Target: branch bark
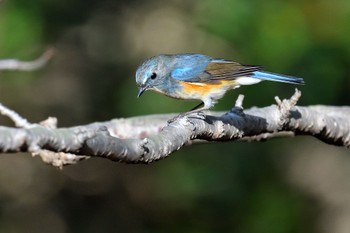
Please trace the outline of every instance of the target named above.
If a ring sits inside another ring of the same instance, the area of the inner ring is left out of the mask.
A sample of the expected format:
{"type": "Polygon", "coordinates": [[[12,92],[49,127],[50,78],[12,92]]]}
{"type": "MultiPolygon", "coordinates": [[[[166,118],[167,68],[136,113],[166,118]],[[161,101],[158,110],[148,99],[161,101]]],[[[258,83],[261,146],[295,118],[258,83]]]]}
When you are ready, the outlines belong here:
{"type": "Polygon", "coordinates": [[[208,114],[199,113],[183,116],[168,124],[168,120],[173,118],[177,114],[152,115],[113,120],[68,128],[55,128],[56,120],[51,118],[39,124],[26,123],[23,128],[13,128],[0,126],[0,152],[4,153],[29,152],[35,155],[40,155],[44,162],[59,167],[92,157],[100,157],[127,163],[150,163],[166,157],[184,146],[195,143],[242,140],[247,141],[257,141],[280,137],[288,137],[300,135],[311,135],[326,143],[339,146],[350,147],[350,107],[324,106],[320,105],[304,107],[295,105],[302,94],[297,89],[295,93],[290,99],[281,100],[276,98],[277,104],[262,108],[251,108],[246,110],[242,109],[243,96],[239,97],[235,107],[226,113],[218,112],[212,112],[208,114]]]}

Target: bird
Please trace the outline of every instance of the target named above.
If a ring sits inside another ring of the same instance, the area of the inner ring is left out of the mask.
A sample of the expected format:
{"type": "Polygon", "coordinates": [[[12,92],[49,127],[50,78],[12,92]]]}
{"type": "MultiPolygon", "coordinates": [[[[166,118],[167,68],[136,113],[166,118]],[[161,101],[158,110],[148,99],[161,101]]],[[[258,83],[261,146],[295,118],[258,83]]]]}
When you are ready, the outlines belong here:
{"type": "Polygon", "coordinates": [[[263,67],[255,65],[244,65],[234,61],[220,58],[214,58],[203,54],[185,53],[180,54],[163,54],[151,57],[145,60],[136,70],[136,83],[138,87],[138,92],[137,97],[140,97],[145,91],[150,90],[157,92],[176,99],[193,100],[201,100],[200,104],[187,113],[197,112],[210,109],[224,96],[227,91],[237,88],[243,85],[249,85],[256,84],[262,81],[272,81],[293,84],[304,84],[303,78],[296,77],[263,71],[263,67]]]}

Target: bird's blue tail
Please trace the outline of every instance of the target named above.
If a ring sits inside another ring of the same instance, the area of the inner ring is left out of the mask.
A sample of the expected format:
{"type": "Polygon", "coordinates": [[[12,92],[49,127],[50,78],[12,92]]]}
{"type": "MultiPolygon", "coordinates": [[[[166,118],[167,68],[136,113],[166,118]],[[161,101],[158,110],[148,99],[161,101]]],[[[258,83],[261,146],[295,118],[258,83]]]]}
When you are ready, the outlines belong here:
{"type": "Polygon", "coordinates": [[[273,81],[280,82],[295,84],[304,84],[304,80],[301,78],[290,76],[283,75],[272,73],[267,72],[263,71],[255,71],[257,72],[253,72],[253,74],[251,77],[263,80],[273,81]]]}

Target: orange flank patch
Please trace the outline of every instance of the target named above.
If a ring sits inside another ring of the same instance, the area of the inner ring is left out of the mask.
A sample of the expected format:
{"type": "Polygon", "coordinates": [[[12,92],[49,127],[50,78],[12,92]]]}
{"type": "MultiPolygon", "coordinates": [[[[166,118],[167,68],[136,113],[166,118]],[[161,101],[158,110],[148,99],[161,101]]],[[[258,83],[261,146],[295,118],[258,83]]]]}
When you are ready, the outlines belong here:
{"type": "Polygon", "coordinates": [[[182,81],[180,82],[183,88],[183,91],[186,93],[198,94],[204,96],[202,95],[206,95],[212,92],[215,92],[222,89],[226,89],[226,90],[230,89],[235,85],[235,81],[233,80],[222,80],[216,83],[202,83],[190,82],[186,82],[182,81]]]}
{"type": "Polygon", "coordinates": [[[177,93],[179,98],[183,98],[186,99],[190,98],[197,99],[201,99],[206,96],[215,96],[217,95],[222,96],[226,91],[235,87],[235,81],[233,80],[221,80],[216,83],[204,83],[188,82],[180,81],[180,83],[183,89],[179,92],[177,93]]]}

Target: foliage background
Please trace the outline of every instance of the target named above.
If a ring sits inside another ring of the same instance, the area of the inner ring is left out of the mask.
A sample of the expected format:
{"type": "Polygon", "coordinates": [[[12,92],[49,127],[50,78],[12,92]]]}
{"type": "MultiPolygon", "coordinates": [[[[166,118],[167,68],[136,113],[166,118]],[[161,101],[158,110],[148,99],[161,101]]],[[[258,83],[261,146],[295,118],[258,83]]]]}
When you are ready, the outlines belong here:
{"type": "MultiPolygon", "coordinates": [[[[38,56],[48,47],[55,47],[55,56],[48,66],[37,72],[0,72],[0,101],[35,123],[52,115],[58,117],[60,127],[138,115],[185,111],[198,103],[173,100],[151,92],[136,100],[135,69],[147,57],[162,53],[196,52],[235,60],[247,64],[262,64],[268,70],[303,77],[308,85],[299,87],[303,94],[300,105],[322,104],[337,105],[350,105],[350,73],[350,1],[298,0],[241,1],[237,0],[172,0],[168,1],[78,0],[65,1],[59,0],[3,0],[0,4],[0,57],[30,60],[38,56]]],[[[348,232],[350,212],[350,187],[349,178],[350,159],[346,149],[329,146],[307,136],[293,139],[281,139],[260,143],[227,143],[189,147],[175,153],[169,158],[150,165],[126,165],[100,159],[92,159],[74,166],[67,167],[60,171],[44,165],[38,158],[33,159],[28,154],[0,156],[0,232],[247,232],[299,232],[348,232]]],[[[275,95],[285,98],[292,96],[295,86],[265,82],[254,86],[244,87],[230,93],[216,106],[215,110],[226,110],[232,106],[238,93],[246,94],[245,107],[270,105],[275,95]]],[[[7,119],[1,118],[1,124],[11,124],[7,119]]]]}

